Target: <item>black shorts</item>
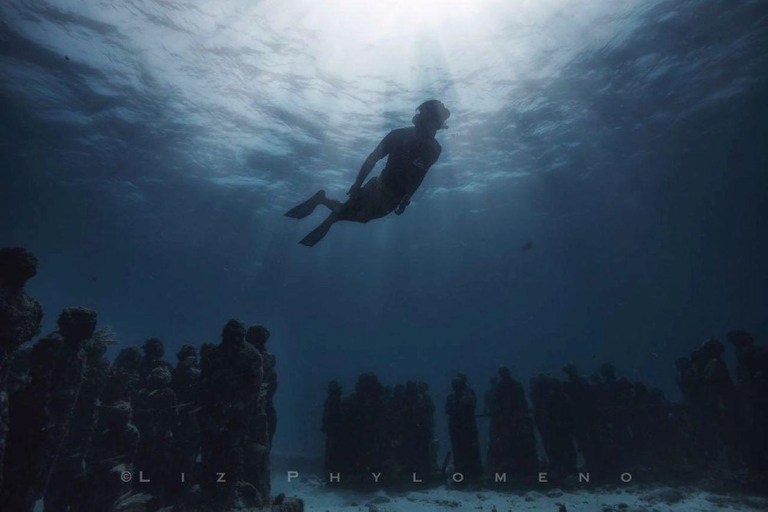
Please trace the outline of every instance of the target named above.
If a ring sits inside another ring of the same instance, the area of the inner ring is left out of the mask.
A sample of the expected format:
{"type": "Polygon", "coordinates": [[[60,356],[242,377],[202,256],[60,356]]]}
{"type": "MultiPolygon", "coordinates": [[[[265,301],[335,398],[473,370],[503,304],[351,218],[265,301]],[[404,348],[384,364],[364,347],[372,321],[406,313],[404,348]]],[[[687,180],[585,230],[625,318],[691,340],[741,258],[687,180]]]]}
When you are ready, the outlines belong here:
{"type": "Polygon", "coordinates": [[[385,185],[381,181],[379,177],[374,177],[369,180],[361,189],[357,196],[347,201],[339,214],[339,220],[345,220],[365,223],[374,219],[383,217],[392,212],[398,205],[401,199],[395,196],[393,192],[385,185]]]}

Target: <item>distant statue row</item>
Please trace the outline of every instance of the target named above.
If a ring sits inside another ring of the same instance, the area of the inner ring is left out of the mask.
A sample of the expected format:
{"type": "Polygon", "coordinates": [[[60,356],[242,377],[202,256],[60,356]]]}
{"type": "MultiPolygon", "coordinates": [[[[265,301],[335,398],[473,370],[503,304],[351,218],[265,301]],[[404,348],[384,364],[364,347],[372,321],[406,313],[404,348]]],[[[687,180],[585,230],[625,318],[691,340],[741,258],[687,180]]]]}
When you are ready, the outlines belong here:
{"type": "Polygon", "coordinates": [[[97,312],[81,307],[64,309],[58,320],[58,330],[39,339],[31,348],[18,348],[38,335],[43,312],[39,304],[24,292],[24,283],[36,273],[37,261],[31,253],[22,249],[1,249],[0,254],[0,495],[3,511],[30,512],[42,498],[45,512],[131,510],[155,510],[171,506],[188,510],[227,510],[238,506],[261,507],[289,512],[304,510],[301,501],[286,500],[274,505],[270,497],[270,449],[277,422],[273,399],[277,386],[274,356],[265,349],[270,331],[258,324],[247,329],[240,320],[230,320],[223,329],[220,345],[203,344],[199,362],[196,348],[187,344],[178,352],[176,367],[165,361],[162,340],[150,337],[141,348],[123,348],[111,366],[105,357],[108,345],[116,341],[109,329],[97,329],[97,312]]]}
{"type": "Polygon", "coordinates": [[[437,468],[437,442],[434,436],[434,405],[427,393],[427,383],[410,381],[404,386],[384,387],[373,373],[360,374],[353,394],[343,399],[341,386],[335,381],[329,382],[328,397],[325,403],[322,429],[326,434],[325,466],[328,471],[343,474],[345,479],[363,475],[369,479],[373,472],[378,474],[377,481],[383,483],[401,474],[417,473],[424,476],[435,475],[437,468]]]}
{"type": "MultiPolygon", "coordinates": [[[[477,415],[477,398],[463,373],[454,378],[446,406],[454,471],[464,479],[480,478],[484,473],[476,418],[490,416],[486,465],[487,473],[529,479],[537,477],[539,471],[547,471],[549,478],[567,478],[586,471],[595,478],[630,471],[657,478],[711,469],[748,469],[756,473],[768,472],[768,354],[743,330],[727,334],[736,349],[738,383],[734,383],[722,358],[724,344],[709,339],[688,358],[677,360],[678,382],[685,399],[683,404],[670,403],[659,389],[648,389],[643,383],[616,376],[614,367],[607,363],[587,379],[571,363],[564,367],[565,381],[543,374],[530,380],[531,409],[523,386],[513,379],[508,368],[501,366],[485,396],[485,413],[477,415]],[[537,450],[537,432],[542,442],[537,450]]],[[[361,374],[353,394],[343,399],[340,385],[335,381],[330,382],[322,426],[326,436],[325,465],[327,472],[343,474],[346,480],[383,473],[376,481],[411,479],[414,471],[426,478],[445,472],[448,460],[438,469],[432,400],[427,394],[428,384],[411,382],[391,388],[382,386],[374,374],[361,374]]]]}

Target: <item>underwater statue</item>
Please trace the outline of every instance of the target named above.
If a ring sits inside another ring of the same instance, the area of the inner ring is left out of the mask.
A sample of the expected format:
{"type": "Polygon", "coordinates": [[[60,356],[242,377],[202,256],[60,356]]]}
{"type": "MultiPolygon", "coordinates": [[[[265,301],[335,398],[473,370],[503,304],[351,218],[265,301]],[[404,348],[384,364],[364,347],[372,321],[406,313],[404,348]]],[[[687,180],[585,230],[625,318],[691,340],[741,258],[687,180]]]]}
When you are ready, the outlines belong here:
{"type": "Polygon", "coordinates": [[[452,381],[452,391],[446,402],[445,410],[448,417],[449,433],[454,462],[455,471],[468,478],[477,477],[482,474],[482,470],[477,425],[475,416],[476,400],[474,391],[469,387],[466,374],[460,373],[452,381]]]}
{"type": "Polygon", "coordinates": [[[267,416],[260,396],[264,379],[262,354],[251,344],[246,342],[246,328],[242,321],[233,318],[224,327],[220,344],[205,351],[202,361],[200,380],[201,386],[201,467],[203,501],[213,508],[225,510],[239,506],[263,506],[269,495],[269,482],[264,479],[269,447],[264,445],[263,433],[267,432],[267,416]]]}
{"type": "Polygon", "coordinates": [[[501,366],[496,377],[492,382],[492,388],[486,395],[486,401],[491,420],[490,425],[487,464],[493,471],[523,474],[532,474],[537,468],[535,428],[522,384],[512,378],[508,367],[501,366]]]}
{"type": "Polygon", "coordinates": [[[83,347],[86,359],[83,379],[69,424],[67,433],[61,446],[44,495],[45,501],[44,512],[78,510],[78,504],[86,490],[87,483],[84,472],[84,460],[97,428],[100,404],[99,398],[110,375],[110,365],[106,357],[107,343],[97,330],[92,339],[85,343],[83,347]]]}
{"type": "Polygon", "coordinates": [[[320,190],[308,200],[288,211],[285,215],[292,218],[302,219],[310,215],[319,204],[331,209],[329,216],[315,229],[302,239],[299,243],[306,246],[314,246],[325,236],[335,222],[343,220],[364,223],[387,215],[393,211],[398,215],[402,214],[430,168],[439,158],[442,148],[435,138],[436,130],[447,128],[445,122],[450,116],[449,110],[438,100],[428,100],[417,107],[418,113],[413,118],[414,128],[402,128],[391,131],[365,160],[354,183],[347,193],[349,199],[344,202],[327,198],[324,190],[320,190]],[[377,162],[389,154],[386,166],[380,175],[363,184],[377,162]]]}
{"type": "MultiPolygon", "coordinates": [[[[10,382],[14,373],[12,368],[17,351],[22,344],[32,339],[39,334],[43,315],[41,305],[24,291],[25,283],[37,274],[37,259],[32,253],[22,248],[2,248],[0,252],[0,489],[2,489],[4,456],[6,447],[6,441],[10,426],[9,391],[14,387],[10,382]]],[[[24,358],[28,360],[32,356],[29,348],[24,358]]]]}
{"type": "Polygon", "coordinates": [[[31,512],[35,506],[35,502],[43,496],[63,442],[66,437],[85,374],[86,354],[82,345],[93,336],[97,321],[96,312],[86,308],[74,307],[65,309],[58,318],[58,330],[41,338],[32,348],[30,356],[30,383],[26,388],[10,398],[10,427],[5,454],[3,487],[0,499],[4,510],[31,512]]]}

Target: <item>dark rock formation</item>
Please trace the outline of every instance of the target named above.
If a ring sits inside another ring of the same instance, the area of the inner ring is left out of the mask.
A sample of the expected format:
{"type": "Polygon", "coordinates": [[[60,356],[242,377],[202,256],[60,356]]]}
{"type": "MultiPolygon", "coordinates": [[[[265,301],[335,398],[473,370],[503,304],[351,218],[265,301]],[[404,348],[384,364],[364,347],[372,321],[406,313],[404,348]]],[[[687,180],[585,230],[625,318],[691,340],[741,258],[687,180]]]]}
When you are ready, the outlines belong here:
{"type": "Polygon", "coordinates": [[[6,441],[9,429],[9,416],[8,379],[14,353],[21,345],[39,334],[43,312],[39,303],[28,295],[24,290],[25,283],[37,273],[37,261],[33,254],[21,248],[0,250],[0,490],[3,486],[3,476],[4,456],[6,449],[6,441]]]}
{"type": "Polygon", "coordinates": [[[459,374],[452,382],[452,392],[448,397],[445,409],[449,419],[449,432],[453,456],[455,472],[460,473],[467,479],[479,476],[482,472],[477,426],[475,417],[476,399],[474,391],[468,387],[466,374],[459,374]]]}
{"type": "Polygon", "coordinates": [[[84,376],[85,358],[82,343],[93,335],[96,324],[96,312],[80,307],[64,309],[58,320],[59,330],[46,336],[33,346],[30,363],[31,380],[28,387],[13,397],[10,402],[11,429],[9,434],[5,464],[5,475],[1,500],[12,510],[23,512],[31,511],[36,501],[42,497],[68,428],[84,376]]]}

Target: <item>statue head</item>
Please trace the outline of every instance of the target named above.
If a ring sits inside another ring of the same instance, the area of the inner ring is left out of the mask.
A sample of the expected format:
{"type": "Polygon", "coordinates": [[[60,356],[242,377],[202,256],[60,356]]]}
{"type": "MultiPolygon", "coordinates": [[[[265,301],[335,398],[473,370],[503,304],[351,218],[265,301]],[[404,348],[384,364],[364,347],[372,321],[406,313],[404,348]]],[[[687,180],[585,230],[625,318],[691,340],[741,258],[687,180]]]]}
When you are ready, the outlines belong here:
{"type": "Polygon", "coordinates": [[[253,345],[261,351],[263,351],[270,336],[270,332],[264,325],[256,324],[248,328],[246,335],[246,341],[253,345]]]}
{"type": "Polygon", "coordinates": [[[148,339],[143,343],[142,348],[143,351],[146,356],[151,359],[161,359],[165,354],[163,341],[156,337],[153,337],[148,339]]]}
{"type": "Polygon", "coordinates": [[[191,357],[192,358],[197,359],[197,351],[194,346],[189,344],[184,344],[181,348],[176,355],[178,361],[182,362],[191,357]]]}
{"type": "Polygon", "coordinates": [[[71,307],[63,310],[58,319],[58,323],[59,331],[67,342],[78,343],[84,340],[89,339],[93,336],[97,322],[97,314],[94,310],[82,307],[71,307]]]}
{"type": "Polygon", "coordinates": [[[227,322],[222,331],[222,344],[226,346],[230,346],[234,347],[241,346],[245,343],[245,338],[246,330],[245,325],[240,319],[232,319],[227,322]]]}

